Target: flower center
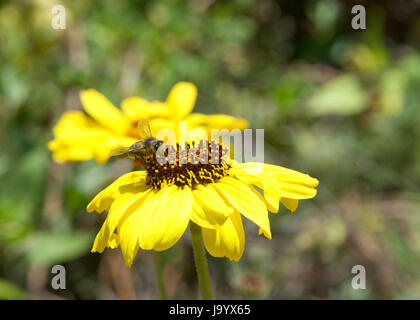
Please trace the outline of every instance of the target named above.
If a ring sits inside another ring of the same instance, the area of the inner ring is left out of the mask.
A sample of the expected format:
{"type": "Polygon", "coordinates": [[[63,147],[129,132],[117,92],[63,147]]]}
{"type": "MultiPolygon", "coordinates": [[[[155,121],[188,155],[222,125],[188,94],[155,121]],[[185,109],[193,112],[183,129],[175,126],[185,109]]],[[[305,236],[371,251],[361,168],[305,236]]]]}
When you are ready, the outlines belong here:
{"type": "Polygon", "coordinates": [[[199,184],[213,183],[229,174],[228,172],[231,167],[230,162],[229,149],[221,144],[214,141],[206,143],[202,141],[198,144],[185,144],[182,149],[177,142],[176,151],[174,146],[167,147],[163,152],[157,152],[155,157],[142,164],[147,172],[146,184],[155,189],[159,189],[163,186],[177,185],[182,187],[186,185],[190,187],[199,184]]]}

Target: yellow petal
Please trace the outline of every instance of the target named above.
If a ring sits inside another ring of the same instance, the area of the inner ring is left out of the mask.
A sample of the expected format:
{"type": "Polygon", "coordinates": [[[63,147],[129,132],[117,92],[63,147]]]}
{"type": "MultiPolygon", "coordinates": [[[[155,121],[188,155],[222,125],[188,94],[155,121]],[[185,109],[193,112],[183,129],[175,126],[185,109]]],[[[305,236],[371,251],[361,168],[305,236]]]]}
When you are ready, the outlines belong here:
{"type": "Polygon", "coordinates": [[[82,90],[80,93],[80,98],[83,106],[87,113],[94,119],[107,128],[114,132],[122,135],[126,133],[129,129],[131,125],[128,120],[121,111],[117,108],[103,95],[97,91],[93,89],[89,89],[87,90],[82,90]]]}
{"type": "Polygon", "coordinates": [[[182,119],[186,117],[191,112],[194,107],[197,95],[197,89],[195,85],[191,83],[187,82],[179,82],[174,85],[169,94],[166,101],[169,109],[170,115],[173,119],[182,119]]]}
{"type": "Polygon", "coordinates": [[[265,232],[264,231],[262,228],[259,228],[259,235],[263,234],[265,237],[271,240],[271,235],[270,235],[265,232]]]}
{"type": "Polygon", "coordinates": [[[159,130],[164,129],[169,129],[174,131],[175,135],[178,135],[178,124],[172,120],[170,120],[163,118],[154,118],[149,121],[151,128],[153,137],[157,137],[159,130]]]}
{"type": "Polygon", "coordinates": [[[116,228],[120,221],[128,216],[133,212],[141,205],[148,195],[151,190],[150,188],[144,192],[134,193],[136,194],[126,193],[117,198],[112,204],[107,217],[100,231],[96,237],[93,245],[92,252],[102,252],[109,244],[116,228]]]}
{"type": "Polygon", "coordinates": [[[253,184],[264,190],[264,197],[270,211],[277,212],[278,208],[275,204],[278,198],[291,212],[295,211],[298,205],[298,200],[311,198],[316,195],[316,188],[319,184],[318,180],[300,172],[282,167],[268,164],[260,164],[263,166],[263,170],[257,170],[253,171],[255,164],[242,163],[237,163],[233,162],[233,168],[229,171],[243,182],[249,184],[253,184]]]}
{"type": "Polygon", "coordinates": [[[283,197],[282,199],[281,197],[281,201],[284,206],[292,212],[295,212],[298,206],[298,200],[296,199],[292,199],[283,197]]]}
{"type": "Polygon", "coordinates": [[[87,212],[97,211],[99,214],[105,210],[109,210],[114,200],[123,194],[134,194],[145,191],[149,188],[146,184],[146,171],[134,171],[124,175],[119,178],[106,188],[96,195],[94,199],[88,204],[87,208],[87,212]]]}
{"type": "Polygon", "coordinates": [[[120,243],[124,258],[127,265],[130,266],[139,247],[145,250],[165,250],[174,245],[182,235],[187,227],[191,216],[192,200],[192,193],[190,187],[179,188],[175,186],[171,186],[160,190],[149,200],[145,202],[122,223],[119,229],[120,243]]]}
{"type": "Polygon", "coordinates": [[[220,195],[220,194],[213,189],[206,187],[208,186],[197,185],[193,191],[193,195],[194,199],[198,204],[204,211],[212,224],[223,224],[228,216],[234,212],[234,209],[226,203],[224,199],[220,195]]]}
{"type": "Polygon", "coordinates": [[[138,213],[145,204],[149,202],[154,200],[158,191],[150,189],[146,196],[142,201],[139,207],[136,206],[135,210],[131,210],[123,217],[121,217],[117,227],[122,252],[125,263],[130,268],[139,249],[138,237],[137,233],[129,233],[126,228],[131,226],[128,224],[124,224],[127,219],[138,213]]]}
{"type": "Polygon", "coordinates": [[[61,163],[66,162],[73,162],[89,160],[93,158],[95,159],[97,163],[103,164],[109,160],[112,151],[121,147],[125,147],[130,145],[136,141],[135,139],[120,139],[106,140],[106,138],[102,139],[91,139],[91,141],[87,135],[85,140],[79,140],[76,135],[72,138],[67,140],[61,139],[56,139],[49,142],[48,147],[52,152],[53,159],[57,162],[61,163]]]}
{"type": "Polygon", "coordinates": [[[119,239],[118,235],[114,233],[115,234],[112,234],[109,240],[108,245],[109,248],[114,249],[118,247],[119,245],[119,239]]]}
{"type": "Polygon", "coordinates": [[[319,183],[317,179],[313,178],[306,174],[284,168],[278,170],[268,171],[267,173],[272,175],[279,184],[281,192],[281,197],[293,199],[306,199],[315,197],[317,190],[315,189],[319,183]]]}
{"type": "Polygon", "coordinates": [[[68,145],[58,140],[52,140],[47,145],[48,149],[52,151],[52,156],[54,161],[58,163],[73,162],[85,161],[94,158],[94,149],[88,147],[75,144],[71,145],[68,145]]]}
{"type": "Polygon", "coordinates": [[[191,217],[190,219],[195,223],[203,228],[214,229],[216,224],[212,219],[212,217],[208,215],[198,203],[193,196],[193,201],[192,208],[191,217]]]}
{"type": "Polygon", "coordinates": [[[264,191],[264,200],[266,204],[268,209],[272,212],[277,213],[279,208],[279,203],[281,196],[280,190],[279,189],[279,185],[271,175],[247,175],[243,172],[239,172],[231,169],[231,173],[234,174],[237,179],[245,183],[250,185],[252,184],[256,186],[264,191]]]}
{"type": "Polygon", "coordinates": [[[71,110],[73,111],[68,111],[64,112],[57,123],[54,127],[53,132],[55,136],[68,135],[70,134],[69,131],[75,128],[84,128],[95,127],[100,128],[95,121],[91,119],[81,111],[75,111],[71,110]]]}
{"type": "Polygon", "coordinates": [[[266,204],[254,193],[253,187],[239,181],[239,180],[229,177],[224,177],[216,183],[207,185],[209,187],[214,188],[224,199],[226,201],[240,213],[263,229],[265,233],[271,236],[270,226],[266,204]]]}
{"type": "Polygon", "coordinates": [[[229,115],[223,114],[217,114],[207,115],[199,113],[191,113],[186,119],[188,123],[191,127],[203,127],[211,129],[226,129],[230,130],[235,129],[243,130],[249,127],[249,124],[247,120],[242,118],[237,118],[229,115]]]}
{"type": "Polygon", "coordinates": [[[88,159],[95,158],[97,162],[102,163],[106,162],[109,158],[111,151],[120,147],[129,146],[137,140],[133,138],[119,135],[112,131],[104,127],[81,112],[77,111],[70,111],[64,113],[53,129],[55,138],[48,143],[48,147],[53,153],[54,160],[58,162],[79,161],[90,160],[88,159]]]}
{"type": "Polygon", "coordinates": [[[244,251],[245,243],[245,238],[244,231],[240,214],[236,212],[230,216],[223,225],[217,225],[215,229],[209,229],[203,228],[203,241],[208,252],[215,257],[226,257],[234,261],[239,261],[244,251]]]}
{"type": "Polygon", "coordinates": [[[98,250],[99,245],[102,246],[104,247],[102,248],[109,248],[114,249],[118,247],[119,245],[119,238],[117,234],[113,233],[109,238],[107,242],[103,241],[106,239],[101,237],[100,238],[99,232],[97,236],[96,236],[94,244],[91,250],[91,252],[99,252],[99,253],[103,252],[104,249],[100,250],[98,250]]]}
{"type": "Polygon", "coordinates": [[[307,174],[302,173],[298,171],[279,166],[267,164],[264,164],[264,171],[265,173],[274,174],[272,175],[278,179],[288,181],[293,179],[306,186],[310,187],[314,187],[318,186],[319,182],[317,179],[312,177],[307,174]]]}
{"type": "Polygon", "coordinates": [[[137,121],[142,118],[149,119],[153,117],[166,117],[168,114],[168,109],[167,105],[161,102],[155,101],[151,102],[147,100],[140,97],[133,96],[128,98],[124,99],[121,104],[121,108],[124,114],[132,121],[137,121]]]}

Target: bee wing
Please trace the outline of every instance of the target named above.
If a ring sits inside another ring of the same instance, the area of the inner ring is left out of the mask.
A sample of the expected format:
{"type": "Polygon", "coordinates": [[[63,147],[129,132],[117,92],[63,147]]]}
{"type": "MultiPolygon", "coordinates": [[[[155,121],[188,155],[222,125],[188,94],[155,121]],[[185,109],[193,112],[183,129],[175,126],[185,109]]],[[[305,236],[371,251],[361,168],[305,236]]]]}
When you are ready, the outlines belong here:
{"type": "Polygon", "coordinates": [[[129,147],[122,147],[124,148],[119,148],[112,151],[111,151],[110,155],[113,156],[117,156],[124,155],[128,153],[129,147]]]}
{"type": "Polygon", "coordinates": [[[147,138],[152,137],[152,133],[150,127],[150,125],[147,119],[142,118],[142,119],[139,120],[138,125],[138,129],[140,136],[140,140],[143,139],[147,138]]]}

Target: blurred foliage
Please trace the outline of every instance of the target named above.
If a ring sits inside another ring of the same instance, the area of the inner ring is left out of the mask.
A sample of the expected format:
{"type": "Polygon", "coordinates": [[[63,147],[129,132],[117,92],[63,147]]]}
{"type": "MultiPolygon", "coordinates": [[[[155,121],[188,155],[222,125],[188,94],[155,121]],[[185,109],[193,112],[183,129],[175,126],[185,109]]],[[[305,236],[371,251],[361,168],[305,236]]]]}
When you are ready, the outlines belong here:
{"type": "MultiPolygon", "coordinates": [[[[265,161],[309,173],[320,180],[319,194],[315,199],[302,202],[298,211],[292,215],[284,210],[271,217],[273,241],[258,237],[256,228],[247,222],[246,251],[240,263],[231,263],[225,259],[208,259],[216,298],[325,299],[420,298],[420,218],[419,214],[420,150],[420,5],[418,1],[294,1],[252,0],[216,1],[209,0],[173,1],[62,1],[67,13],[66,30],[54,30],[51,26],[51,9],[56,3],[50,0],[28,1],[0,1],[0,282],[0,299],[35,298],[105,299],[110,298],[157,298],[152,253],[142,251],[131,271],[123,267],[118,250],[100,255],[88,252],[104,217],[85,213],[85,206],[97,191],[131,167],[124,160],[111,162],[103,166],[90,162],[66,165],[53,164],[45,143],[52,138],[51,128],[65,109],[80,109],[78,90],[96,88],[117,104],[130,94],[161,100],[175,82],[182,80],[195,82],[199,90],[196,111],[207,113],[221,112],[247,118],[254,128],[265,128],[265,161]],[[67,271],[67,289],[57,292],[50,288],[51,268],[55,264],[63,264],[67,271]],[[367,9],[367,30],[351,30],[351,6],[362,3],[367,9]],[[353,290],[351,269],[356,263],[367,267],[367,290],[353,290]]],[[[198,294],[193,266],[184,262],[193,260],[187,233],[176,246],[166,252],[164,272],[169,298],[197,298],[198,294]]]]}

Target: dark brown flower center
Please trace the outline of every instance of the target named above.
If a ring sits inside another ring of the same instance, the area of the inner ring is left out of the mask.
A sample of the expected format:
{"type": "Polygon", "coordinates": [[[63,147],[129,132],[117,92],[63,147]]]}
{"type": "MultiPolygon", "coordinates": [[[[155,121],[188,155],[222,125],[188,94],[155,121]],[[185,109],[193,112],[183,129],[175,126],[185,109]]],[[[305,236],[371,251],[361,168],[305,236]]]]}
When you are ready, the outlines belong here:
{"type": "Polygon", "coordinates": [[[221,144],[214,141],[206,143],[201,141],[197,144],[185,144],[181,149],[179,144],[176,145],[176,151],[174,146],[167,146],[157,152],[155,156],[147,159],[143,164],[147,173],[147,178],[146,183],[154,189],[159,189],[165,185],[189,186],[190,187],[199,184],[213,183],[228,175],[228,172],[231,167],[229,149],[221,144]]]}

